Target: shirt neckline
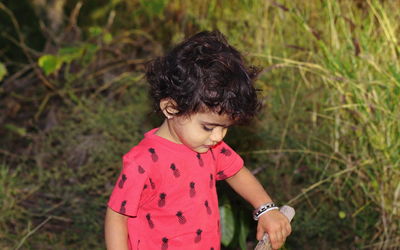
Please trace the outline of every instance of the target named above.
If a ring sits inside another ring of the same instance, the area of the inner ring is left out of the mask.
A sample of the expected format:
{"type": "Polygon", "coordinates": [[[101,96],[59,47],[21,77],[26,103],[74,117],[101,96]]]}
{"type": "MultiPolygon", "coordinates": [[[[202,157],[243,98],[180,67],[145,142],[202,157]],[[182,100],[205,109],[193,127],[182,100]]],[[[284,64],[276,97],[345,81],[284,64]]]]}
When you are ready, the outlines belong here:
{"type": "Polygon", "coordinates": [[[155,134],[158,130],[160,128],[155,128],[145,133],[145,138],[148,139],[155,141],[157,143],[161,144],[170,149],[179,152],[184,151],[198,154],[196,152],[185,145],[183,144],[179,144],[171,141],[156,134],[155,134]]]}

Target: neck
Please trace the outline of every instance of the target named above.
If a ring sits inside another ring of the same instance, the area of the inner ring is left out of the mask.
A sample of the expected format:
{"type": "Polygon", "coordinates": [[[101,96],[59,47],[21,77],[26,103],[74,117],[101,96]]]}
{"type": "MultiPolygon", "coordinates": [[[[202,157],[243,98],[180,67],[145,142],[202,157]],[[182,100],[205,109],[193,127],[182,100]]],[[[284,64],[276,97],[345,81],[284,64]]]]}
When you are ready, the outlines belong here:
{"type": "Polygon", "coordinates": [[[181,143],[178,139],[169,123],[169,120],[167,119],[166,118],[155,134],[163,138],[178,144],[182,144],[181,143]]]}

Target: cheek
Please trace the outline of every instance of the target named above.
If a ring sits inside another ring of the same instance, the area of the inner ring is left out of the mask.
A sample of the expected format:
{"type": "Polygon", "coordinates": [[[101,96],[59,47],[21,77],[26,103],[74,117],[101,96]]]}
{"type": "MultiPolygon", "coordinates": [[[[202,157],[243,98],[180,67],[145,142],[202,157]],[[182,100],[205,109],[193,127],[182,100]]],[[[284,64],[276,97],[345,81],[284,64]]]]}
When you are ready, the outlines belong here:
{"type": "Polygon", "coordinates": [[[190,141],[195,144],[205,144],[207,141],[209,136],[207,134],[203,133],[198,133],[194,132],[189,135],[190,137],[190,141]]]}
{"type": "Polygon", "coordinates": [[[209,135],[210,134],[203,132],[205,131],[193,130],[195,131],[191,131],[185,134],[185,139],[188,144],[195,146],[200,146],[208,143],[209,135]]]}
{"type": "Polygon", "coordinates": [[[183,144],[190,145],[194,145],[198,144],[198,140],[196,135],[196,131],[194,131],[186,127],[181,127],[179,131],[179,138],[183,144]]]}
{"type": "Polygon", "coordinates": [[[182,143],[189,145],[193,147],[197,147],[202,145],[204,144],[208,144],[209,136],[210,138],[210,133],[205,131],[202,127],[196,124],[179,124],[176,128],[179,132],[179,136],[182,143]]]}
{"type": "Polygon", "coordinates": [[[223,133],[223,139],[225,137],[228,131],[228,129],[226,128],[224,128],[223,133]]]}

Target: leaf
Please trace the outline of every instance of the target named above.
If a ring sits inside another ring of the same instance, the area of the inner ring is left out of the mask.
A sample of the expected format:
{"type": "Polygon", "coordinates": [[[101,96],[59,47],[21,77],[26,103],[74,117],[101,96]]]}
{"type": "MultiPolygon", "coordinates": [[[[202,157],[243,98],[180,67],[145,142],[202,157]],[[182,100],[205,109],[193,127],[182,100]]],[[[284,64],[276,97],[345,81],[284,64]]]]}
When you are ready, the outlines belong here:
{"type": "Polygon", "coordinates": [[[103,35],[103,39],[104,43],[109,44],[112,40],[113,38],[111,33],[108,32],[103,35]]]}
{"type": "Polygon", "coordinates": [[[346,217],[346,213],[343,211],[339,211],[338,215],[340,219],[345,219],[346,217]]]}
{"type": "Polygon", "coordinates": [[[103,31],[101,27],[97,26],[93,26],[89,28],[89,33],[90,37],[95,37],[100,35],[103,31]]]}
{"type": "Polygon", "coordinates": [[[57,56],[53,55],[43,55],[45,56],[41,56],[38,61],[38,65],[43,69],[46,75],[52,74],[53,73],[59,70],[62,64],[62,62],[57,56]]]}
{"type": "Polygon", "coordinates": [[[142,6],[146,9],[150,16],[161,15],[164,10],[166,6],[166,2],[168,1],[162,0],[141,0],[140,2],[142,6]]]}
{"type": "Polygon", "coordinates": [[[6,124],[5,123],[4,128],[12,132],[21,136],[25,136],[27,133],[26,129],[25,128],[16,126],[12,124],[6,124]]]}
{"type": "Polygon", "coordinates": [[[235,222],[233,213],[232,208],[228,200],[226,200],[223,205],[219,207],[220,215],[220,221],[221,225],[222,237],[221,241],[224,246],[228,246],[231,242],[233,240],[235,228],[235,222]]]}
{"type": "Polygon", "coordinates": [[[6,68],[4,64],[0,62],[0,80],[1,82],[7,73],[8,73],[6,68]]]}
{"type": "Polygon", "coordinates": [[[74,60],[81,58],[84,52],[84,48],[82,46],[80,47],[65,47],[60,49],[58,55],[59,53],[59,57],[62,63],[70,63],[74,60]]]}
{"type": "Polygon", "coordinates": [[[83,61],[87,63],[91,61],[93,58],[93,57],[98,49],[98,46],[95,44],[89,43],[85,43],[83,47],[83,61]]]}
{"type": "Polygon", "coordinates": [[[242,250],[246,250],[247,248],[247,237],[249,233],[250,230],[247,219],[247,215],[244,210],[240,210],[240,217],[239,224],[240,222],[239,235],[239,244],[242,250]]]}

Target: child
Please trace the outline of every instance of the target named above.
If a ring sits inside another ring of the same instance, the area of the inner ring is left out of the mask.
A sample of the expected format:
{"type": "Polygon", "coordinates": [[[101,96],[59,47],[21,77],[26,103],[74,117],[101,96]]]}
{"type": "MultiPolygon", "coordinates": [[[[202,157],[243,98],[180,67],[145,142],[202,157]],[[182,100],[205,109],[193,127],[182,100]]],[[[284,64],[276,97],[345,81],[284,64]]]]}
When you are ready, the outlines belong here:
{"type": "Polygon", "coordinates": [[[255,208],[254,218],[258,220],[257,239],[261,239],[265,232],[269,234],[274,249],[280,248],[291,231],[290,225],[285,215],[281,214],[261,185],[244,165],[241,157],[222,141],[230,126],[251,119],[259,108],[256,92],[252,84],[257,72],[252,68],[245,68],[241,54],[237,50],[229,45],[221,33],[215,31],[199,33],[180,44],[164,57],[158,58],[148,65],[146,76],[151,86],[151,93],[157,108],[166,117],[161,126],[146,133],[143,140],[123,157],[123,169],[110,198],[105,221],[105,236],[108,249],[180,250],[200,249],[198,250],[220,249],[220,227],[217,195],[215,185],[215,180],[226,180],[230,186],[255,208]]]}

